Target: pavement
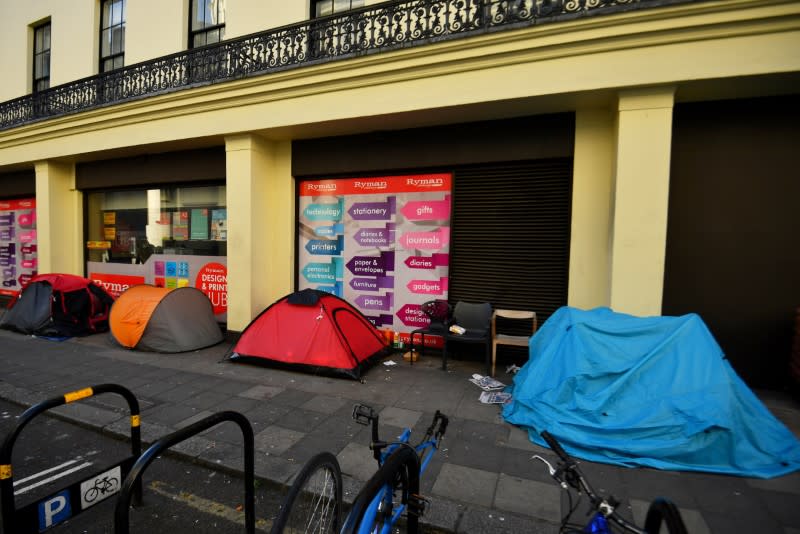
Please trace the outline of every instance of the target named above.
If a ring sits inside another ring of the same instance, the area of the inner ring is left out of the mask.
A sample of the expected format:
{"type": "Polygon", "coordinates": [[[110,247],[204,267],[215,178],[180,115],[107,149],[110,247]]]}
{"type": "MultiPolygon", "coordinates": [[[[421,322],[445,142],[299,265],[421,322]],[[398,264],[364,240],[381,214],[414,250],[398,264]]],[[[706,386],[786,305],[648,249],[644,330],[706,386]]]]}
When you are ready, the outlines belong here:
{"type": "MultiPolygon", "coordinates": [[[[431,352],[411,366],[397,354],[373,366],[360,381],[310,375],[226,361],[230,343],[188,353],[166,355],[131,351],[115,346],[106,333],[58,342],[0,330],[0,397],[20,406],[20,410],[46,399],[97,384],[118,383],[130,389],[140,401],[142,437],[145,445],[216,412],[233,409],[249,418],[255,433],[255,472],[263,492],[286,486],[307,459],[324,449],[337,455],[344,474],[345,501],[351,503],[363,483],[377,469],[369,448],[369,429],[351,420],[352,404],[367,403],[380,412],[381,437],[392,437],[408,426],[420,437],[437,409],[448,415],[451,421],[443,446],[423,476],[422,492],[431,501],[423,519],[426,531],[480,533],[557,533],[565,501],[559,488],[532,454],[553,458],[550,451],[530,443],[526,432],[502,420],[499,406],[479,403],[479,389],[467,379],[474,373],[482,373],[483,365],[471,360],[451,360],[448,371],[441,371],[441,359],[431,352]]],[[[768,480],[708,474],[619,467],[583,461],[582,469],[596,489],[619,498],[623,513],[642,525],[648,504],[654,497],[665,496],[676,502],[691,534],[742,532],[800,534],[800,472],[768,480]]],[[[224,423],[173,447],[172,454],[234,472],[242,472],[243,458],[240,429],[232,423],[224,423]]],[[[101,394],[51,410],[59,417],[122,438],[129,435],[127,404],[114,394],[101,394]]],[[[800,437],[800,403],[781,392],[755,391],[772,412],[800,437]]],[[[513,377],[499,368],[497,378],[509,384],[513,377]]],[[[257,516],[269,516],[269,511],[257,510],[257,516]]]]}

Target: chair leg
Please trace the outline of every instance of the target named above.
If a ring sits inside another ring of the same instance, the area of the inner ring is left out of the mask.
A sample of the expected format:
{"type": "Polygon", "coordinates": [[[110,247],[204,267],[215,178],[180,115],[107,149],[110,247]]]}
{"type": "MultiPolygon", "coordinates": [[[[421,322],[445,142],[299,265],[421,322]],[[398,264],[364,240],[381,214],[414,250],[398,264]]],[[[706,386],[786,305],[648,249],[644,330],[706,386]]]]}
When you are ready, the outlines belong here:
{"type": "Polygon", "coordinates": [[[491,376],[493,377],[495,376],[496,368],[496,351],[497,353],[496,347],[497,347],[496,343],[492,343],[492,349],[491,372],[491,376]]]}
{"type": "Polygon", "coordinates": [[[410,361],[410,365],[413,366],[414,354],[414,337],[415,333],[413,330],[410,334],[409,343],[410,358],[409,359],[410,361]]]}

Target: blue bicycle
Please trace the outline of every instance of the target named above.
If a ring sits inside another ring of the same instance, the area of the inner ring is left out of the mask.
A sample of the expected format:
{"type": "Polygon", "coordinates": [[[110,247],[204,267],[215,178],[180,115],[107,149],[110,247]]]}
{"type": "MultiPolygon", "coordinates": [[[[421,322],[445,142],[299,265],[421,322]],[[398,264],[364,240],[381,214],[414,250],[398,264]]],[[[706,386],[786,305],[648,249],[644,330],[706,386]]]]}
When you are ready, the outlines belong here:
{"type": "Polygon", "coordinates": [[[663,522],[670,534],[687,534],[686,528],[677,506],[669,500],[662,498],[655,499],[649,507],[643,530],[620,515],[617,510],[619,503],[613,496],[603,497],[597,495],[584,476],[577,463],[561,446],[554,436],[544,430],[540,434],[560,460],[555,467],[539,455],[532,456],[546,465],[549,473],[566,492],[570,502],[567,512],[562,519],[560,533],[577,533],[612,534],[616,531],[623,531],[635,534],[659,534],[663,522]],[[570,523],[570,518],[578,507],[580,495],[585,493],[589,499],[590,509],[594,512],[586,525],[570,523]],[[573,501],[571,489],[578,491],[578,499],[573,501]]]}
{"type": "Polygon", "coordinates": [[[410,445],[411,429],[406,428],[394,443],[380,440],[378,429],[379,416],[370,406],[356,405],[353,410],[353,419],[360,424],[373,426],[370,446],[379,468],[358,494],[342,529],[342,533],[365,534],[389,534],[405,512],[406,518],[406,531],[410,534],[416,534],[419,530],[419,520],[428,501],[419,494],[419,481],[435,453],[439,449],[448,424],[448,417],[437,410],[432,421],[420,443],[415,446],[410,445]]]}

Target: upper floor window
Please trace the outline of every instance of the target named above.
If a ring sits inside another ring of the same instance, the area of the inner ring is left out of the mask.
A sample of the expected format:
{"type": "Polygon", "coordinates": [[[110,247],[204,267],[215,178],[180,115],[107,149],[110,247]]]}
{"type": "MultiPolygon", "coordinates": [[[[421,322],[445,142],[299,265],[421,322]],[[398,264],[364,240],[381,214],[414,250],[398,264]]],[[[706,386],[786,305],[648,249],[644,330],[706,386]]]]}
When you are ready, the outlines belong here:
{"type": "Polygon", "coordinates": [[[51,38],[51,24],[48,22],[34,28],[33,51],[33,91],[35,92],[50,88],[50,60],[51,38]]]}
{"type": "Polygon", "coordinates": [[[126,0],[101,0],[100,52],[100,72],[105,72],[124,66],[125,35],[126,5],[126,0]]]}
{"type": "Polygon", "coordinates": [[[342,12],[364,6],[364,0],[312,0],[312,11],[315,17],[322,17],[324,16],[342,12]]]}
{"type": "Polygon", "coordinates": [[[190,27],[190,48],[198,47],[219,42],[224,39],[225,27],[225,0],[191,0],[190,27]]]}

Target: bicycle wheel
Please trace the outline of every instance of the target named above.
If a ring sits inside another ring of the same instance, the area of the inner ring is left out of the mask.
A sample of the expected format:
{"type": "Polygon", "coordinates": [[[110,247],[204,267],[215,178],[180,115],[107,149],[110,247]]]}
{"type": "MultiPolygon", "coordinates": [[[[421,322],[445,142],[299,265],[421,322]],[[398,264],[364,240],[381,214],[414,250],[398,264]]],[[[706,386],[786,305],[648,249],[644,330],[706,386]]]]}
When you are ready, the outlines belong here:
{"type": "Polygon", "coordinates": [[[112,493],[116,492],[119,488],[120,484],[118,479],[113,477],[108,479],[107,487],[106,489],[106,493],[112,493]]]}
{"type": "Polygon", "coordinates": [[[645,523],[645,530],[648,532],[659,532],[660,530],[662,521],[666,524],[669,534],[687,534],[687,530],[679,511],[676,505],[667,499],[657,498],[651,504],[648,510],[645,523]]]}
{"type": "Polygon", "coordinates": [[[341,469],[335,456],[328,452],[322,452],[311,458],[300,471],[290,489],[273,524],[270,534],[291,533],[338,533],[342,510],[342,480],[341,469]]]}
{"type": "Polygon", "coordinates": [[[90,487],[84,495],[84,500],[88,503],[90,503],[94,501],[99,495],[99,489],[95,486],[91,487],[90,487]]]}

